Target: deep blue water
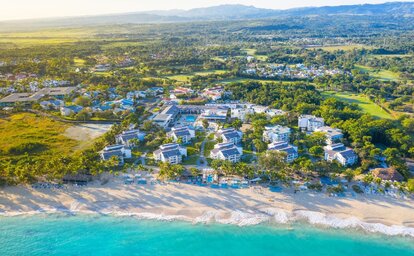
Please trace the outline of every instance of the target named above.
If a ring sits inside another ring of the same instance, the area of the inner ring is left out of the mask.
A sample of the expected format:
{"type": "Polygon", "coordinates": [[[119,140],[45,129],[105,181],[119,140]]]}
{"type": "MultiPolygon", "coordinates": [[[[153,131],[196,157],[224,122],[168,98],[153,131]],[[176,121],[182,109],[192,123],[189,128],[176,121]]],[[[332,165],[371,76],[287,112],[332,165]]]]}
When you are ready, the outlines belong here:
{"type": "Polygon", "coordinates": [[[189,255],[268,255],[289,256],[293,255],[308,256],[335,256],[339,255],[354,256],[387,256],[391,255],[400,256],[414,256],[414,239],[358,233],[350,230],[325,230],[299,224],[291,226],[267,226],[263,225],[246,227],[241,227],[226,225],[194,225],[190,223],[174,222],[145,221],[127,217],[57,216],[33,216],[29,217],[16,217],[0,218],[0,256],[17,255],[169,255],[173,256],[178,255],[184,256],[189,255]]]}

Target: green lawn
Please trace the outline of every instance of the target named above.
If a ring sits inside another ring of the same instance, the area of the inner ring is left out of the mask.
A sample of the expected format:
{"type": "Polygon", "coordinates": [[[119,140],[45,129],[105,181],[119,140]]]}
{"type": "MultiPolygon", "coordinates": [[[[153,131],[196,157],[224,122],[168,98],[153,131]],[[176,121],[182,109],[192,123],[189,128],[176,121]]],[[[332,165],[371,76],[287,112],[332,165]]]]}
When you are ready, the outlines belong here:
{"type": "Polygon", "coordinates": [[[210,151],[215,147],[213,146],[217,143],[214,141],[206,141],[204,149],[204,155],[205,157],[209,157],[210,155],[210,151]]]}
{"type": "Polygon", "coordinates": [[[344,51],[350,51],[356,49],[363,49],[363,48],[367,49],[371,49],[372,47],[370,46],[358,44],[354,44],[350,45],[337,45],[329,46],[313,47],[308,49],[321,49],[328,52],[332,52],[341,50],[344,51]]]}
{"type": "Polygon", "coordinates": [[[242,49],[247,52],[246,53],[247,55],[252,56],[261,61],[267,61],[268,57],[269,56],[264,55],[260,55],[256,54],[257,52],[257,50],[255,49],[242,49]]]}
{"type": "Polygon", "coordinates": [[[66,43],[72,43],[80,41],[78,40],[80,39],[70,38],[54,38],[56,37],[48,38],[13,38],[3,37],[5,38],[0,37],[0,44],[3,45],[7,46],[7,48],[22,48],[34,46],[39,45],[56,45],[66,43]]]}
{"type": "Polygon", "coordinates": [[[198,155],[192,155],[194,156],[189,156],[185,159],[183,161],[183,165],[196,165],[197,163],[197,161],[199,157],[198,155]]]}
{"type": "Polygon", "coordinates": [[[195,76],[207,76],[213,74],[224,74],[228,72],[229,71],[221,70],[211,70],[207,71],[200,71],[188,74],[184,74],[168,76],[167,78],[181,82],[187,82],[192,78],[195,76]]]}
{"type": "Polygon", "coordinates": [[[77,67],[82,67],[84,66],[86,61],[80,58],[75,57],[73,61],[74,61],[74,65],[77,67]]]}
{"type": "Polygon", "coordinates": [[[103,45],[102,48],[104,50],[110,50],[116,48],[134,47],[136,47],[144,45],[144,43],[143,42],[125,41],[124,42],[120,41],[121,42],[113,42],[103,45]]]}
{"type": "Polygon", "coordinates": [[[364,72],[369,74],[372,78],[375,78],[381,80],[395,81],[399,80],[399,75],[398,73],[387,70],[381,69],[377,69],[367,66],[359,65],[355,65],[356,68],[364,72]]]}
{"type": "Polygon", "coordinates": [[[392,115],[388,113],[379,106],[376,104],[370,101],[367,97],[363,95],[359,95],[343,92],[322,92],[323,96],[336,98],[343,101],[350,103],[355,103],[365,112],[379,118],[392,119],[393,119],[392,115]]]}
{"type": "Polygon", "coordinates": [[[240,77],[236,77],[234,78],[225,79],[221,80],[218,80],[217,83],[225,83],[223,84],[232,83],[239,83],[253,81],[265,83],[275,83],[282,82],[282,84],[292,83],[294,81],[284,81],[274,80],[258,79],[246,78],[240,77]]]}
{"type": "Polygon", "coordinates": [[[379,59],[394,58],[409,58],[413,56],[414,55],[408,54],[372,54],[367,57],[371,59],[373,58],[374,58],[374,57],[379,59]]]}
{"type": "Polygon", "coordinates": [[[210,59],[217,61],[224,62],[225,62],[224,58],[220,57],[214,57],[210,59]]]}

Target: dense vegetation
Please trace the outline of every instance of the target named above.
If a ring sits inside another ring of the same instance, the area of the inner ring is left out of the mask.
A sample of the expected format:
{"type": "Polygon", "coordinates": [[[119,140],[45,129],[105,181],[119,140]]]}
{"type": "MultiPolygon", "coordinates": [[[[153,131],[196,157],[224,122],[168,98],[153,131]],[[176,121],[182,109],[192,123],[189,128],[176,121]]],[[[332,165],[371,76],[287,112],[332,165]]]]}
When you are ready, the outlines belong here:
{"type": "MultiPolygon", "coordinates": [[[[413,17],[339,16],[304,17],[246,21],[203,22],[174,24],[120,25],[8,33],[0,34],[0,74],[36,74],[22,80],[0,79],[1,96],[8,94],[6,89],[12,87],[17,92],[28,92],[32,82],[42,83],[49,80],[66,80],[71,85],[79,85],[83,92],[97,94],[94,100],[109,101],[113,92],[125,97],[128,92],[158,86],[170,89],[183,85],[197,91],[217,84],[225,84],[228,91],[232,93],[227,99],[240,100],[289,111],[288,117],[269,120],[260,115],[252,116],[248,120],[253,128],[245,133],[245,149],[264,151],[266,146],[261,139],[263,125],[270,123],[296,126],[299,114],[313,114],[323,117],[328,125],[342,129],[345,134],[346,144],[354,147],[361,159],[357,169],[344,170],[320,161],[322,143],[319,138],[295,132],[292,140],[304,155],[291,166],[291,170],[306,170],[326,172],[347,172],[353,175],[365,172],[378,164],[377,156],[382,154],[390,165],[394,166],[407,178],[409,174],[403,158],[414,157],[414,123],[413,118],[414,94],[414,21],[413,17]],[[340,70],[337,74],[297,78],[285,76],[263,77],[253,74],[247,76],[243,71],[255,65],[282,65],[293,69],[298,64],[310,67],[340,70]],[[95,65],[108,64],[111,68],[106,71],[94,71],[95,65]],[[363,100],[352,101],[345,97],[350,95],[363,100]]],[[[64,100],[85,107],[74,119],[82,120],[93,119],[124,120],[123,125],[117,126],[90,148],[73,151],[74,142],[61,137],[62,128],[52,121],[45,121],[34,125],[21,122],[7,125],[8,116],[1,124],[1,178],[10,183],[32,181],[42,176],[48,179],[59,178],[72,171],[96,173],[112,169],[115,162],[102,164],[96,152],[106,144],[113,143],[113,137],[130,123],[136,123],[149,132],[147,140],[141,147],[151,151],[165,140],[165,132],[144,121],[147,116],[142,106],[136,106],[137,116],[127,111],[115,114],[111,110],[92,114],[93,101],[79,94],[74,94],[64,100]],[[10,137],[14,143],[6,143],[10,137]]],[[[227,164],[215,163],[216,167],[228,170],[245,170],[249,174],[253,171],[244,163],[235,169],[227,164]]],[[[271,159],[259,158],[261,166],[270,170],[269,163],[280,163],[279,155],[271,159]]],[[[194,95],[182,99],[185,103],[199,104],[205,103],[194,95]]],[[[237,122],[229,125],[239,126],[237,122]]]]}

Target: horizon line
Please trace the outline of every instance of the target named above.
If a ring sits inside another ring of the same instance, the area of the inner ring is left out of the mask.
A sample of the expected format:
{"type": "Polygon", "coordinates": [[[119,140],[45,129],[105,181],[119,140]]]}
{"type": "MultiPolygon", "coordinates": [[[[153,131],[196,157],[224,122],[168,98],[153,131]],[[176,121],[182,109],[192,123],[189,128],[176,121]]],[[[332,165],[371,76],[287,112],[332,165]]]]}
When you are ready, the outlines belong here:
{"type": "MultiPolygon", "coordinates": [[[[90,14],[79,15],[75,14],[73,15],[57,16],[47,16],[43,17],[23,18],[0,20],[0,23],[15,22],[31,21],[35,21],[61,19],[73,18],[94,17],[102,16],[123,15],[133,14],[146,13],[163,17],[164,15],[155,14],[152,12],[158,12],[181,11],[188,11],[215,7],[226,6],[238,6],[253,7],[259,9],[263,9],[275,11],[284,11],[297,9],[316,8],[331,7],[352,6],[375,5],[379,5],[391,3],[414,3],[414,1],[393,1],[385,0],[384,2],[378,3],[372,3],[350,4],[326,5],[307,5],[298,7],[284,8],[275,9],[275,8],[258,7],[254,5],[236,4],[228,4],[212,5],[201,7],[192,8],[184,9],[186,8],[178,9],[161,9],[145,10],[139,11],[139,10],[127,12],[116,12],[110,13],[90,14]]],[[[165,17],[181,17],[176,15],[165,15],[165,17]]]]}

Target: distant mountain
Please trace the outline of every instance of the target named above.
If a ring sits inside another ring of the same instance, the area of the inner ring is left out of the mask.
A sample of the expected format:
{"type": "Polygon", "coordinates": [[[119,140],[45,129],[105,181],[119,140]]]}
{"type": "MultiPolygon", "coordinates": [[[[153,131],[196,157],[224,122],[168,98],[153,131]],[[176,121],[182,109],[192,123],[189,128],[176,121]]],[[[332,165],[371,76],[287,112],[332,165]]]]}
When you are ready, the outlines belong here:
{"type": "Polygon", "coordinates": [[[221,20],[236,19],[255,18],[259,18],[269,16],[273,16],[282,12],[283,11],[269,9],[257,8],[253,6],[237,5],[220,5],[218,6],[192,9],[187,11],[182,10],[162,11],[157,11],[147,12],[147,13],[156,15],[169,16],[173,15],[174,16],[195,19],[221,20]]]}
{"type": "Polygon", "coordinates": [[[217,19],[221,20],[236,19],[262,18],[282,16],[298,16],[321,15],[399,15],[414,15],[414,2],[388,2],[390,3],[378,4],[348,5],[336,6],[312,7],[297,8],[285,10],[277,10],[258,8],[253,6],[237,5],[224,5],[202,8],[192,9],[187,11],[181,10],[145,12],[149,14],[164,16],[172,16],[205,20],[217,19]]]}
{"type": "Polygon", "coordinates": [[[404,15],[414,15],[414,2],[388,2],[390,3],[378,4],[370,4],[354,5],[332,6],[319,7],[303,8],[290,9],[285,11],[284,14],[291,15],[395,15],[399,16],[404,15]]]}
{"type": "Polygon", "coordinates": [[[273,18],[285,16],[311,16],[342,15],[373,15],[410,16],[414,15],[414,2],[389,2],[391,3],[377,4],[349,5],[337,6],[313,7],[299,8],[284,10],[277,10],[258,8],[253,6],[237,5],[224,5],[186,10],[153,11],[119,14],[60,18],[38,19],[34,20],[10,21],[0,22],[0,28],[16,29],[28,29],[28,23],[31,28],[73,26],[98,25],[123,24],[134,23],[167,23],[180,22],[203,21],[217,21],[251,19],[273,18]]]}

